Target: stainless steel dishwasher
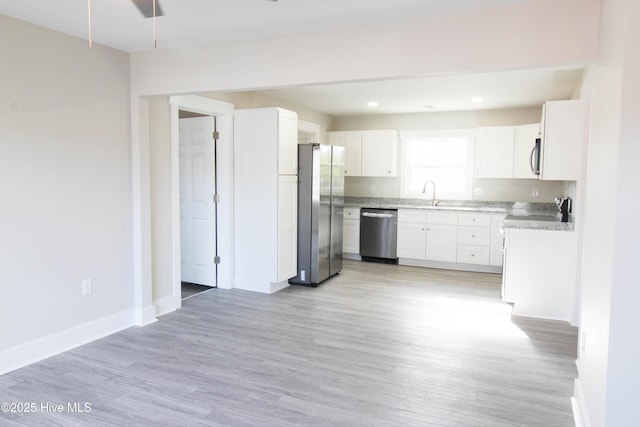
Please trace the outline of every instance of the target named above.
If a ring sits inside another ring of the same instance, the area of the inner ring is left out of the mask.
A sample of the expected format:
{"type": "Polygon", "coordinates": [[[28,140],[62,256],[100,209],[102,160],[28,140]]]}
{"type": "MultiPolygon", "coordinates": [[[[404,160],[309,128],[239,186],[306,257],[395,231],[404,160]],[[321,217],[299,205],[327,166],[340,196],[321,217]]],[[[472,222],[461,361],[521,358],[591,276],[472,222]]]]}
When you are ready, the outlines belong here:
{"type": "Polygon", "coordinates": [[[397,263],[397,209],[362,208],[360,215],[360,254],[363,260],[368,261],[391,263],[397,263]]]}

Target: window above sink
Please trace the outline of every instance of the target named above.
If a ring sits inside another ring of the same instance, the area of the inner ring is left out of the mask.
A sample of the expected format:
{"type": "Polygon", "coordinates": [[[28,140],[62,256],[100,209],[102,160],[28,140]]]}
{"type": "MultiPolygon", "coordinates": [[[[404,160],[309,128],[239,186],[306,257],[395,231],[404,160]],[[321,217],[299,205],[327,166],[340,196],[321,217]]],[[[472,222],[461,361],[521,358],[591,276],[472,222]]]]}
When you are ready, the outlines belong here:
{"type": "Polygon", "coordinates": [[[473,131],[467,130],[425,130],[423,131],[408,131],[400,132],[401,150],[401,197],[431,200],[433,195],[431,186],[424,192],[426,181],[432,181],[436,188],[435,199],[460,200],[468,200],[472,199],[473,177],[473,131]]]}

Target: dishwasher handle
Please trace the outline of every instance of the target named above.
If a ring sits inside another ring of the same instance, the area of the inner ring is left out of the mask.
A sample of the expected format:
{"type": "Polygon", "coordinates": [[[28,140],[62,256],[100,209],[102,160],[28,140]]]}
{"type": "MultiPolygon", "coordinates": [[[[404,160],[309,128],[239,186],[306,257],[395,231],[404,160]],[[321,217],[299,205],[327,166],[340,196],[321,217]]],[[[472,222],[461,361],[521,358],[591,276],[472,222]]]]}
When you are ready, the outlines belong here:
{"type": "Polygon", "coordinates": [[[395,214],[389,213],[378,213],[368,212],[364,212],[361,214],[363,217],[380,218],[395,218],[396,216],[395,214]]]}

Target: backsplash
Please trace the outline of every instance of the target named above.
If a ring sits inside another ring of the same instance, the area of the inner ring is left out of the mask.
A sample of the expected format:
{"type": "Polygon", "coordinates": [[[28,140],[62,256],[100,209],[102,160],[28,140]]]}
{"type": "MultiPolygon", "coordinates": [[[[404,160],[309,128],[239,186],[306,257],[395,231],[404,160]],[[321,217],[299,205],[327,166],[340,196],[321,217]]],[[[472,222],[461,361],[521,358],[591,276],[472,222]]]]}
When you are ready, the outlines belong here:
{"type": "MultiPolygon", "coordinates": [[[[567,194],[568,188],[567,183],[563,181],[549,181],[518,179],[474,179],[473,201],[495,201],[510,202],[517,201],[537,203],[552,203],[555,197],[567,194]]],[[[400,178],[389,178],[345,177],[345,195],[349,197],[369,197],[400,198],[400,178]]]]}

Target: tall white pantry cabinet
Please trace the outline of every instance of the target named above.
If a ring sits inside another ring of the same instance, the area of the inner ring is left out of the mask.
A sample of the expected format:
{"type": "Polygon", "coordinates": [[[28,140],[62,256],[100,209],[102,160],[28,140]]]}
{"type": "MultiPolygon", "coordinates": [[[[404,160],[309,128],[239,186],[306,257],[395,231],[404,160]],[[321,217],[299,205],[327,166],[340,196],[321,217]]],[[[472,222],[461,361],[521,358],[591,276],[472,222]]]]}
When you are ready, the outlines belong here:
{"type": "Polygon", "coordinates": [[[297,271],[297,124],[298,120],[295,112],[277,108],[237,109],[234,114],[234,128],[235,244],[235,288],[267,293],[272,293],[288,286],[288,279],[295,276],[297,271]]]}

